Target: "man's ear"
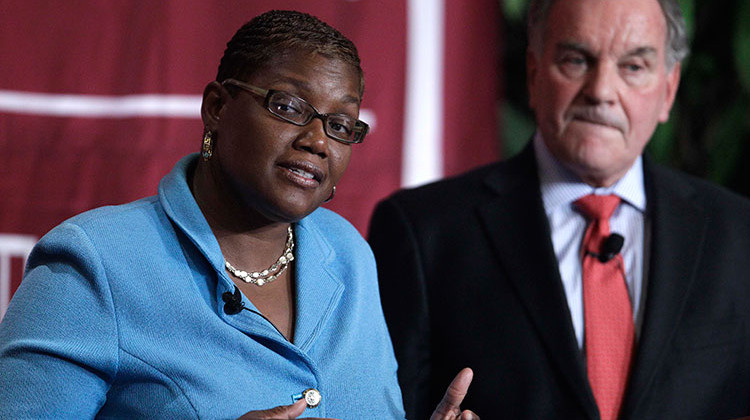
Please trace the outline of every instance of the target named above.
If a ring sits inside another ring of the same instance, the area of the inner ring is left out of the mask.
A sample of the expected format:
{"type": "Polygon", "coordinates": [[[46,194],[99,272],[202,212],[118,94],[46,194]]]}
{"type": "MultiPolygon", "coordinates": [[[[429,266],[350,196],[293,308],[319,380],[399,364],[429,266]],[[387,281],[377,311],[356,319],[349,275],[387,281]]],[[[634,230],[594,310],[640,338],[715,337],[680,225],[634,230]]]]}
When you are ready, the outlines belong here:
{"type": "Polygon", "coordinates": [[[219,121],[221,112],[224,106],[227,96],[227,92],[221,84],[215,81],[211,81],[204,89],[201,107],[201,115],[204,126],[210,130],[215,131],[219,121]]]}
{"type": "Polygon", "coordinates": [[[534,95],[536,84],[536,76],[538,69],[538,58],[531,48],[527,48],[526,55],[526,78],[527,90],[529,101],[529,105],[530,109],[535,110],[535,95],[534,95]]]}
{"type": "Polygon", "coordinates": [[[666,74],[666,95],[665,100],[659,115],[659,122],[664,123],[669,119],[670,112],[675,100],[681,75],[681,63],[679,62],[674,64],[673,68],[666,74]]]}

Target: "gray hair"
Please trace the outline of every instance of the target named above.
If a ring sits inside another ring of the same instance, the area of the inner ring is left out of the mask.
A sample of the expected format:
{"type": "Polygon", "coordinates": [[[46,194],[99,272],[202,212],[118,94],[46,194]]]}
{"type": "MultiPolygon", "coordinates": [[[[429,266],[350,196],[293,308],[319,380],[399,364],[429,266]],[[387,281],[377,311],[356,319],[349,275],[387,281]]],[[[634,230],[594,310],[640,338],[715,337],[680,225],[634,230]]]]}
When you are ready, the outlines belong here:
{"type": "MultiPolygon", "coordinates": [[[[678,0],[658,0],[663,12],[667,25],[667,31],[665,56],[666,66],[670,70],[677,62],[681,62],[689,54],[686,25],[678,0]]],[[[556,0],[531,0],[528,17],[528,24],[527,28],[530,48],[536,53],[540,53],[542,49],[543,35],[550,7],[556,0]]]]}

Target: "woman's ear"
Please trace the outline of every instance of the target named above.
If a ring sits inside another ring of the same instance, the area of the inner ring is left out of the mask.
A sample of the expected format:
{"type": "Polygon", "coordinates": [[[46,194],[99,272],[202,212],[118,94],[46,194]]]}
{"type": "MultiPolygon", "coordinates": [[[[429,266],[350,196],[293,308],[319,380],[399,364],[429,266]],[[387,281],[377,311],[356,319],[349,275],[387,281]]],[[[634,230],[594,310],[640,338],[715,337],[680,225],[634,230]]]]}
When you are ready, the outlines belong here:
{"type": "Polygon", "coordinates": [[[204,89],[201,110],[201,115],[204,127],[212,131],[216,131],[222,109],[225,103],[227,92],[221,84],[215,81],[211,81],[204,89]]]}

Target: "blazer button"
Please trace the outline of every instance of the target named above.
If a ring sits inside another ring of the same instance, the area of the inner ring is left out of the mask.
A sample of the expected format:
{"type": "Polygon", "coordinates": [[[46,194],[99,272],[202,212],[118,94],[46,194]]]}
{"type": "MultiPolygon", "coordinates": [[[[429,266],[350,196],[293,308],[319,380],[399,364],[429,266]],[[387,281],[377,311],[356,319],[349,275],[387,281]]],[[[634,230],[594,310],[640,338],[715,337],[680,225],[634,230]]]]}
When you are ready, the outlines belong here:
{"type": "Polygon", "coordinates": [[[319,391],[313,388],[309,388],[302,393],[305,400],[309,408],[315,408],[320,404],[322,397],[319,391]]]}

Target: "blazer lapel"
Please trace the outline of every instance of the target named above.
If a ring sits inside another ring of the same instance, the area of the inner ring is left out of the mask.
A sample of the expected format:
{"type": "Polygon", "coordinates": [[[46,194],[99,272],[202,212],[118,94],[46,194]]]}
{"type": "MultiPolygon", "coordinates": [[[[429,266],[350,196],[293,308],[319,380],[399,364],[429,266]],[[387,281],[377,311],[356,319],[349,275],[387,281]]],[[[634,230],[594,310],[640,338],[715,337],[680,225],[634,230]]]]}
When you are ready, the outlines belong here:
{"type": "Polygon", "coordinates": [[[486,180],[487,185],[499,195],[496,199],[479,208],[480,216],[504,269],[525,307],[549,356],[559,368],[562,375],[572,388],[581,405],[591,418],[597,418],[597,409],[585,373],[582,357],[577,345],[553,247],[547,220],[541,197],[533,150],[529,145],[519,156],[508,162],[486,180]]]}
{"type": "Polygon", "coordinates": [[[299,222],[296,228],[298,263],[295,274],[296,288],[297,316],[295,325],[294,342],[302,351],[306,351],[320,334],[326,322],[339,302],[344,291],[344,285],[342,281],[334,276],[327,268],[329,264],[335,257],[335,251],[322,235],[313,221],[309,217],[299,222]]]}
{"type": "Polygon", "coordinates": [[[644,163],[651,230],[649,264],[643,325],[631,375],[629,390],[622,413],[623,417],[638,417],[637,409],[649,390],[664,359],[668,356],[669,346],[678,324],[693,283],[706,233],[705,213],[693,197],[694,192],[691,187],[661,168],[656,167],[645,158],[644,163]]]}

